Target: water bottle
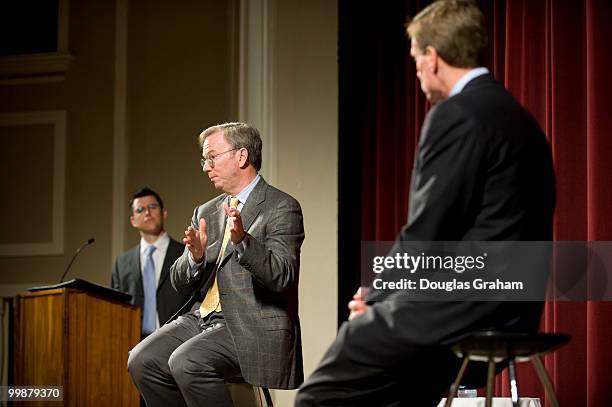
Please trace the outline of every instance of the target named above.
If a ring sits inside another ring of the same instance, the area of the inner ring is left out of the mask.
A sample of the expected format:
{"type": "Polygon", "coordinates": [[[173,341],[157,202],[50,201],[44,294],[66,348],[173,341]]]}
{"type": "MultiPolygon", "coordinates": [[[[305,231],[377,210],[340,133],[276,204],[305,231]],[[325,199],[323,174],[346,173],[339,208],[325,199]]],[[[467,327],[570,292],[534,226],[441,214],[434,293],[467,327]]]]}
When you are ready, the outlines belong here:
{"type": "Polygon", "coordinates": [[[476,398],[477,396],[477,391],[475,388],[471,388],[466,386],[460,385],[457,393],[457,397],[460,398],[476,398]]]}

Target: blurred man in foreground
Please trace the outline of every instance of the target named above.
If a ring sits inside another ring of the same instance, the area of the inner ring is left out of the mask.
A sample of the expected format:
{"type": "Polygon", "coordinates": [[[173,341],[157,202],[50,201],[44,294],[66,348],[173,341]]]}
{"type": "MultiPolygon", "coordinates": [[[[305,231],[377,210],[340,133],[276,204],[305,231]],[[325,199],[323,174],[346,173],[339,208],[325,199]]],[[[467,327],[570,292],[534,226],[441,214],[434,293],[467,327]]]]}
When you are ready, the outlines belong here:
{"type": "MultiPolygon", "coordinates": [[[[409,222],[400,232],[399,241],[549,241],[552,237],[552,222],[555,202],[554,177],[550,149],[543,133],[533,118],[476,60],[487,39],[482,14],[471,0],[438,0],[414,17],[407,29],[411,42],[410,54],[414,59],[422,90],[433,105],[423,125],[411,183],[409,211],[409,222]]],[[[460,360],[451,352],[450,345],[460,338],[482,329],[533,331],[537,329],[542,308],[542,303],[485,301],[455,301],[419,302],[403,300],[405,291],[372,290],[366,299],[359,290],[349,305],[352,319],[342,326],[335,341],[315,371],[298,392],[296,406],[435,406],[445,394],[458,370],[460,360]]]]}

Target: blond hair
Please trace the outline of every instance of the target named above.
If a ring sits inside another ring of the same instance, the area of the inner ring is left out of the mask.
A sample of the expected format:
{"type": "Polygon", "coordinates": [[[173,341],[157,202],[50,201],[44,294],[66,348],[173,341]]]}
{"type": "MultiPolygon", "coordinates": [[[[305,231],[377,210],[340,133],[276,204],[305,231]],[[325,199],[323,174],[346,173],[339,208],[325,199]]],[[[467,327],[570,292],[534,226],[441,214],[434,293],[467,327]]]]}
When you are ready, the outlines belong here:
{"type": "Polygon", "coordinates": [[[428,46],[433,47],[444,61],[453,66],[463,68],[472,68],[477,66],[479,53],[487,44],[487,35],[484,25],[484,17],[474,2],[470,0],[438,0],[431,4],[420,12],[407,25],[407,33],[410,38],[414,39],[424,53],[428,46]]]}

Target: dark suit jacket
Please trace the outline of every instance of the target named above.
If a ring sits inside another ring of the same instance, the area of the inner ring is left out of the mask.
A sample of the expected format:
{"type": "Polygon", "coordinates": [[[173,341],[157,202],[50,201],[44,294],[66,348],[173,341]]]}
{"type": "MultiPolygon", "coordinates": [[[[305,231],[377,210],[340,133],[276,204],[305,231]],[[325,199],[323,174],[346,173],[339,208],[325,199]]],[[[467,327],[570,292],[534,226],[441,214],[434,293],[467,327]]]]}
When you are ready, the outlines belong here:
{"type": "MultiPolygon", "coordinates": [[[[298,288],[300,257],[300,250],[304,237],[302,213],[299,203],[289,195],[267,184],[262,177],[255,186],[241,212],[242,221],[248,236],[244,253],[239,259],[232,245],[228,245],[218,275],[218,283],[222,310],[227,327],[234,341],[243,378],[249,383],[265,387],[285,389],[298,387],[303,380],[303,372],[300,325],[298,315],[298,288]]],[[[205,218],[209,244],[204,255],[206,260],[194,276],[189,270],[187,251],[177,261],[171,269],[172,283],[178,291],[187,294],[206,291],[214,279],[215,263],[220,251],[226,220],[223,204],[228,195],[224,194],[194,209],[192,226],[197,229],[201,218],[205,218]]],[[[198,302],[193,309],[200,307],[198,302]]]]}
{"type": "MultiPolygon", "coordinates": [[[[399,236],[399,241],[544,241],[552,239],[552,226],[555,201],[554,174],[550,149],[543,133],[531,115],[489,74],[471,80],[460,93],[440,103],[430,111],[423,127],[411,183],[409,223],[403,227],[399,236]]],[[[508,329],[532,331],[537,329],[542,307],[541,303],[521,302],[401,302],[403,293],[378,290],[368,297],[369,302],[378,302],[372,306],[372,313],[349,324],[349,332],[354,340],[347,350],[353,358],[365,362],[394,362],[402,352],[409,352],[417,346],[432,346],[447,345],[478,329],[508,329]],[[386,344],[372,351],[370,339],[380,344],[386,344]]]]}
{"type": "MultiPolygon", "coordinates": [[[[112,273],[111,286],[116,289],[132,295],[132,299],[131,303],[142,308],[144,303],[144,294],[140,261],[140,245],[138,245],[117,257],[112,273]]],[[[170,238],[170,242],[168,246],[162,267],[157,289],[157,307],[160,326],[164,324],[189,298],[189,296],[185,296],[176,292],[172,286],[169,278],[170,268],[175,261],[184,251],[184,245],[170,238]]]]}

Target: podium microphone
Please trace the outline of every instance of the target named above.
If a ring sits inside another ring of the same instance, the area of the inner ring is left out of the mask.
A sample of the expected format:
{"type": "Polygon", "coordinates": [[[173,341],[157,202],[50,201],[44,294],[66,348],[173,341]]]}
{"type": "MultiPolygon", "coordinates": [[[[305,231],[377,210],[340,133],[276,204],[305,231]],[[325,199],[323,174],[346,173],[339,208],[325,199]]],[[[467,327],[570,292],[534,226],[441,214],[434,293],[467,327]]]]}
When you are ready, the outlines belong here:
{"type": "Polygon", "coordinates": [[[60,280],[60,284],[61,283],[63,282],[65,277],[79,253],[86,247],[94,243],[95,239],[93,237],[89,239],[76,250],[72,258],[64,272],[60,280]]]}

